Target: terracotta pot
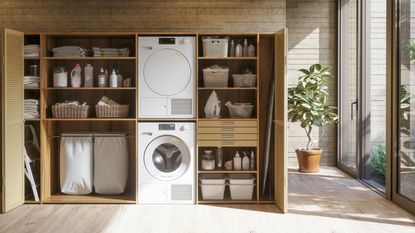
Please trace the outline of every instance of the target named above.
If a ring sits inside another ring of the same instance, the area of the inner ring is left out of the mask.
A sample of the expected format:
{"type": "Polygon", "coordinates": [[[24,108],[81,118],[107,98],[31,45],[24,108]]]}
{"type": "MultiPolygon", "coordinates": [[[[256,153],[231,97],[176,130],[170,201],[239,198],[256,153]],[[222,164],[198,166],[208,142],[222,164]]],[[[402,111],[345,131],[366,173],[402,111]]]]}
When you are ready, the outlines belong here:
{"type": "Polygon", "coordinates": [[[319,165],[322,152],[322,150],[318,148],[313,148],[309,150],[303,149],[296,149],[296,151],[299,167],[299,172],[310,173],[315,173],[319,171],[319,165]]]}

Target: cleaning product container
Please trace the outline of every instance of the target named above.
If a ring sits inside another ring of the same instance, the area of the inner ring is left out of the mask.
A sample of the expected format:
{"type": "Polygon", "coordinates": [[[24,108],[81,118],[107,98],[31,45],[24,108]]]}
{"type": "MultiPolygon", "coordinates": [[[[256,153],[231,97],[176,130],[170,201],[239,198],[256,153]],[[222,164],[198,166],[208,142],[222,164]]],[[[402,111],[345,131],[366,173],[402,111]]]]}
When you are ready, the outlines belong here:
{"type": "Polygon", "coordinates": [[[228,82],[229,68],[227,67],[222,67],[217,65],[213,65],[204,69],[203,70],[204,87],[228,87],[228,82]]]}
{"type": "Polygon", "coordinates": [[[96,133],[94,136],[94,184],[95,192],[99,194],[109,195],[120,194],[124,192],[128,179],[128,142],[125,134],[121,133],[96,133]]]}
{"type": "Polygon", "coordinates": [[[255,184],[254,181],[255,181],[255,177],[251,174],[229,174],[228,176],[229,184],[231,199],[234,200],[251,200],[253,197],[253,192],[255,184]]]}
{"type": "Polygon", "coordinates": [[[204,38],[206,39],[202,39],[203,47],[203,53],[204,57],[228,57],[228,39],[218,39],[204,38]]]}
{"type": "Polygon", "coordinates": [[[82,69],[80,65],[81,64],[76,64],[74,68],[72,69],[71,74],[71,87],[77,88],[81,87],[81,75],[82,69]]]}
{"type": "Polygon", "coordinates": [[[64,133],[61,135],[60,152],[60,184],[61,192],[67,194],[83,195],[91,193],[93,189],[93,145],[92,134],[88,133],[64,133]]]}
{"type": "Polygon", "coordinates": [[[237,103],[233,104],[229,101],[225,103],[225,106],[227,106],[230,114],[231,118],[247,118],[251,117],[253,109],[254,106],[250,103],[237,103]]]}
{"type": "Polygon", "coordinates": [[[256,85],[256,74],[234,74],[232,75],[233,79],[234,87],[255,87],[256,85]]]}
{"type": "Polygon", "coordinates": [[[223,200],[224,198],[225,189],[226,183],[226,176],[223,174],[201,174],[199,177],[200,181],[201,191],[203,200],[223,200]]]}

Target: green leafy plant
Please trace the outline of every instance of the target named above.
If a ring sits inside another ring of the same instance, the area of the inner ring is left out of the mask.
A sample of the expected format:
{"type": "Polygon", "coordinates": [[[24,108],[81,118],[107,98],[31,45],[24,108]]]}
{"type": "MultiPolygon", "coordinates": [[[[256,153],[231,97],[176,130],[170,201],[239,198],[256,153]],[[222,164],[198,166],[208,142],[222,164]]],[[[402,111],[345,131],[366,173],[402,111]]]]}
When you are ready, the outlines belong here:
{"type": "Polygon", "coordinates": [[[288,106],[289,110],[288,115],[288,119],[292,122],[300,122],[302,129],[303,127],[308,138],[308,142],[306,148],[308,150],[312,149],[313,143],[312,131],[314,127],[321,127],[327,125],[334,125],[338,121],[337,107],[328,105],[327,100],[329,95],[327,91],[328,88],[327,83],[328,79],[333,77],[328,67],[323,68],[321,64],[314,64],[309,67],[309,69],[302,69],[298,70],[303,74],[299,78],[297,86],[288,89],[288,106]]]}
{"type": "Polygon", "coordinates": [[[384,143],[373,148],[371,153],[370,162],[370,171],[374,174],[385,176],[386,172],[386,145],[385,147],[384,143]]]}
{"type": "Polygon", "coordinates": [[[409,54],[410,52],[409,56],[410,54],[410,60],[415,60],[415,42],[410,42],[409,46],[408,44],[409,54]]]}

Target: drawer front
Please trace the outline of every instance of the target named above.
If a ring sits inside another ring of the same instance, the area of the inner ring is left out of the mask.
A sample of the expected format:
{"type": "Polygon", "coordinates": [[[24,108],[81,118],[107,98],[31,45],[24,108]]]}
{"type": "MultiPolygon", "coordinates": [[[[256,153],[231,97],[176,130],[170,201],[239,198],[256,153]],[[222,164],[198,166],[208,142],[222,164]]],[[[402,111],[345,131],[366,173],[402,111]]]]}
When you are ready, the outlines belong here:
{"type": "Polygon", "coordinates": [[[199,140],[249,140],[253,141],[257,140],[257,135],[255,134],[228,134],[224,133],[226,134],[198,134],[199,140]]]}
{"type": "Polygon", "coordinates": [[[257,145],[257,141],[248,141],[230,140],[225,140],[221,141],[215,140],[199,140],[198,142],[198,146],[203,147],[256,147],[257,145]]]}
{"type": "Polygon", "coordinates": [[[208,128],[199,128],[198,133],[199,131],[199,135],[202,134],[221,134],[225,133],[240,134],[256,134],[257,132],[257,128],[247,128],[229,127],[221,127],[215,128],[212,127],[208,128]]]}
{"type": "Polygon", "coordinates": [[[236,121],[228,120],[211,120],[207,121],[200,121],[198,122],[198,126],[199,128],[212,127],[251,127],[256,128],[257,126],[257,121],[255,120],[240,120],[236,121]]]}

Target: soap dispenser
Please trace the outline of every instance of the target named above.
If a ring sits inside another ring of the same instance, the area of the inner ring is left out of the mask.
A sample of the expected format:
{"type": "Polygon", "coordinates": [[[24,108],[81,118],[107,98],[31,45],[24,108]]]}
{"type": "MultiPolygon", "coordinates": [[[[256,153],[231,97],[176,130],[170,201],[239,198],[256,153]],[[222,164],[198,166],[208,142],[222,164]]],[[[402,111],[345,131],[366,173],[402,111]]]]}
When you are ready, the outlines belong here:
{"type": "Polygon", "coordinates": [[[118,78],[116,73],[114,69],[113,69],[111,74],[110,77],[110,87],[115,88],[117,87],[118,82],[118,78]]]}
{"type": "Polygon", "coordinates": [[[241,170],[241,159],[240,155],[238,151],[236,151],[235,157],[233,159],[233,164],[234,170],[241,170]]]}
{"type": "Polygon", "coordinates": [[[249,170],[249,157],[246,152],[243,153],[244,155],[242,159],[242,170],[249,170]]]}

